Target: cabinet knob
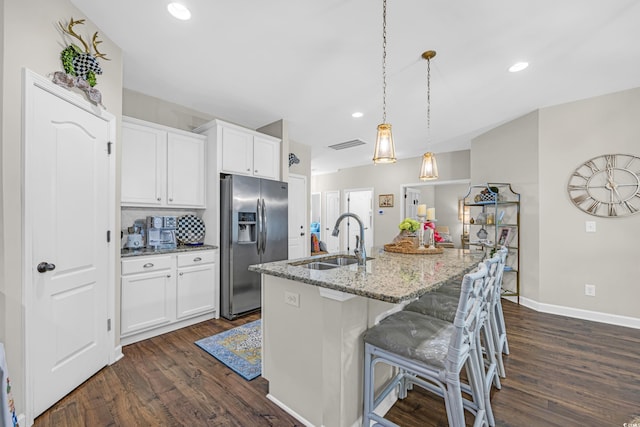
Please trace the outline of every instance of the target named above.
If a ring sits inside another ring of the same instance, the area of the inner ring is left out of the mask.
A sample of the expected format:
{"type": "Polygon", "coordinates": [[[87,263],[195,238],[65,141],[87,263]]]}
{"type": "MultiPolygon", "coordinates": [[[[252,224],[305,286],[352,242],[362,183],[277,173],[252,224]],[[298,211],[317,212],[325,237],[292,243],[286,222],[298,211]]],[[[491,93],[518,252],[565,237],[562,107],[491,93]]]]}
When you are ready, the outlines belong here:
{"type": "Polygon", "coordinates": [[[257,168],[255,171],[254,169],[254,173],[258,173],[258,172],[257,168]]]}
{"type": "Polygon", "coordinates": [[[172,202],[173,200],[173,198],[169,198],[169,201],[172,202]]]}
{"type": "Polygon", "coordinates": [[[161,199],[160,196],[159,198],[158,196],[157,201],[159,201],[160,203],[161,199]]]}
{"type": "Polygon", "coordinates": [[[247,168],[246,171],[249,172],[250,172],[250,168],[247,168]]]}
{"type": "Polygon", "coordinates": [[[170,278],[171,278],[171,275],[169,274],[165,277],[170,278]]]}
{"type": "Polygon", "coordinates": [[[154,266],[154,264],[152,263],[147,263],[143,265],[143,268],[150,268],[154,266]]]}
{"type": "Polygon", "coordinates": [[[197,257],[193,259],[194,262],[198,262],[203,260],[202,259],[201,257],[197,257]]]}
{"type": "Polygon", "coordinates": [[[180,276],[184,276],[182,275],[185,273],[181,272],[179,274],[180,276]]]}

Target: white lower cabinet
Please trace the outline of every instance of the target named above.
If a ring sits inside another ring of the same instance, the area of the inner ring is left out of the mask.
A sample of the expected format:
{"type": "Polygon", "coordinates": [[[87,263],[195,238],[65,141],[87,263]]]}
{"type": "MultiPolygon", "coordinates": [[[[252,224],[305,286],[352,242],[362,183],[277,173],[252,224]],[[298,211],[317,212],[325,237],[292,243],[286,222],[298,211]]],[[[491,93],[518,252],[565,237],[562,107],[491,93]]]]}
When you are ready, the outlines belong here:
{"type": "Polygon", "coordinates": [[[133,257],[122,259],[121,296],[121,344],[126,345],[218,316],[217,299],[218,301],[217,250],[207,250],[170,254],[133,257]]]}
{"type": "Polygon", "coordinates": [[[170,271],[137,274],[122,277],[122,303],[121,336],[141,330],[169,323],[173,318],[171,299],[172,289],[175,285],[170,271]]]}
{"type": "Polygon", "coordinates": [[[176,295],[176,317],[180,319],[216,309],[215,308],[215,296],[211,289],[210,283],[214,283],[217,273],[216,265],[213,258],[213,253],[208,254],[204,253],[190,253],[178,255],[178,269],[176,295]]]}

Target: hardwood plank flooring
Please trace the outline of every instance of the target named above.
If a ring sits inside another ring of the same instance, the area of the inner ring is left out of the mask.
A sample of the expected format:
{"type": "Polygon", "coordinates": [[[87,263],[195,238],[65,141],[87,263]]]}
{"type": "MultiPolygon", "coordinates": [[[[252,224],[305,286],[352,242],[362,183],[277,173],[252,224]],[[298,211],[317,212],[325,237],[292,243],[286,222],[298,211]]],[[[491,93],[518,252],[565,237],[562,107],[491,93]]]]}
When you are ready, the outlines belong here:
{"type": "MultiPolygon", "coordinates": [[[[103,369],[35,420],[35,427],[98,426],[296,426],[302,425],[267,399],[268,382],[261,377],[246,381],[195,345],[196,340],[259,318],[259,314],[253,314],[231,322],[222,319],[209,321],[124,347],[125,358],[103,369]]],[[[622,426],[640,413],[640,330],[609,325],[541,313],[503,301],[511,354],[505,357],[508,378],[502,380],[502,389],[492,393],[492,405],[498,426],[528,427],[549,426],[622,426]]],[[[426,427],[447,425],[443,401],[416,387],[407,398],[397,403],[388,414],[388,418],[401,425],[426,427]]],[[[466,421],[471,425],[470,415],[466,421]]]]}

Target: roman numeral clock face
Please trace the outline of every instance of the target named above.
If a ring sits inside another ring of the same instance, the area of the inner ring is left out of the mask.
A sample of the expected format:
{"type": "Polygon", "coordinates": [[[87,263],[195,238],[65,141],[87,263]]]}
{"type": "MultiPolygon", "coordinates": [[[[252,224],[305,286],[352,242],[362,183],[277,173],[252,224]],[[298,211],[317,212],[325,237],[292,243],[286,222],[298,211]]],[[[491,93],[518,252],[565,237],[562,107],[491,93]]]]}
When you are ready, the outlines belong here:
{"type": "Polygon", "coordinates": [[[603,217],[615,217],[631,215],[640,211],[640,158],[635,156],[623,154],[610,154],[596,157],[583,163],[574,171],[569,180],[568,187],[568,192],[571,200],[576,207],[591,215],[603,217]]]}

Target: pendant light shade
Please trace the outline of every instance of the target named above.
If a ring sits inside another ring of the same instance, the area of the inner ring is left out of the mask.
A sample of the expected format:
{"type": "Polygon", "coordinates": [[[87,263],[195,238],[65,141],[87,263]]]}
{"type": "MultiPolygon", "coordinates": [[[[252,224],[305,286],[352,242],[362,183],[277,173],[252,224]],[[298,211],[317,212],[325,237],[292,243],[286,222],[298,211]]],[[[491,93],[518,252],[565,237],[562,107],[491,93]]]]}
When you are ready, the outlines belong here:
{"type": "Polygon", "coordinates": [[[428,152],[423,154],[422,163],[420,171],[420,180],[430,180],[438,178],[438,171],[436,159],[434,153],[428,152]]]}
{"type": "Polygon", "coordinates": [[[374,155],[373,159],[374,163],[393,163],[396,161],[394,144],[390,124],[383,123],[377,126],[377,134],[374,155]]]}
{"type": "Polygon", "coordinates": [[[379,124],[377,128],[377,134],[373,160],[374,164],[385,163],[392,163],[396,162],[395,152],[395,148],[391,131],[391,125],[386,122],[386,0],[383,0],[383,47],[382,66],[383,88],[383,113],[382,124],[379,124]]]}
{"type": "MultiPolygon", "coordinates": [[[[420,171],[420,180],[433,180],[438,178],[438,171],[436,159],[434,153],[427,151],[423,156],[420,171]]],[[[427,150],[428,150],[431,136],[430,133],[430,113],[431,109],[430,104],[430,60],[436,56],[436,52],[432,50],[422,53],[422,58],[427,61],[427,150]]]]}

